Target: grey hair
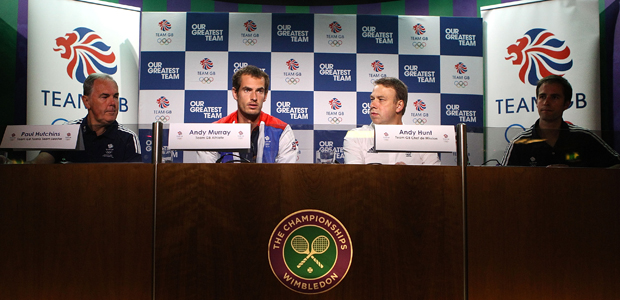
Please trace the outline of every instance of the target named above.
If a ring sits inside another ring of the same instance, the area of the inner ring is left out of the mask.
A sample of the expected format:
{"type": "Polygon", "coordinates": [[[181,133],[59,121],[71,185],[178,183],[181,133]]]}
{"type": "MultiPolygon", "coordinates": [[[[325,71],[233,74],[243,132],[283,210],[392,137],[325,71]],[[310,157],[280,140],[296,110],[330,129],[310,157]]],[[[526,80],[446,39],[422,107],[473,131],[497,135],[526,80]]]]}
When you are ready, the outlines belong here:
{"type": "Polygon", "coordinates": [[[110,75],[101,73],[91,73],[85,80],[83,84],[83,95],[86,96],[90,96],[94,83],[97,79],[107,80],[113,82],[118,86],[116,82],[110,75]]]}

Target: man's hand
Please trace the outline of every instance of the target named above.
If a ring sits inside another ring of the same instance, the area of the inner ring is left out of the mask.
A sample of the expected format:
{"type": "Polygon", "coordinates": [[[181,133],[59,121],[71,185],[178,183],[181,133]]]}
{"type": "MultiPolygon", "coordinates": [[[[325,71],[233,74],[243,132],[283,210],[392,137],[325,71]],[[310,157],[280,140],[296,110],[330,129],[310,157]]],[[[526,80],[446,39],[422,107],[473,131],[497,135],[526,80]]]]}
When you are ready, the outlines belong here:
{"type": "Polygon", "coordinates": [[[33,164],[52,164],[55,162],[55,158],[50,154],[46,152],[40,152],[38,156],[33,160],[26,163],[33,164]]]}

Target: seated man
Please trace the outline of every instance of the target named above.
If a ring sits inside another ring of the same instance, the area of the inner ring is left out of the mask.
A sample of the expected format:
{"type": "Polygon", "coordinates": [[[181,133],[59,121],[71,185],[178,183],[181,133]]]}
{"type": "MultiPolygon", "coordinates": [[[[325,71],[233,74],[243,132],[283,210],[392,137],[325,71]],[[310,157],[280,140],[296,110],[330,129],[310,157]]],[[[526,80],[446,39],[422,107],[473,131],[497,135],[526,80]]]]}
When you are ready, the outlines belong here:
{"type": "Polygon", "coordinates": [[[119,98],[118,85],[112,77],[106,74],[94,73],[88,76],[84,82],[82,100],[89,113],[85,117],[67,124],[80,124],[80,129],[84,143],[85,151],[52,151],[46,150],[41,152],[31,163],[39,164],[59,162],[65,163],[108,162],[141,162],[141,150],[138,137],[133,131],[119,124],[116,120],[118,114],[119,98]]]}
{"type": "Polygon", "coordinates": [[[555,75],[551,75],[540,80],[536,86],[537,107],[539,118],[534,125],[520,134],[508,145],[503,158],[502,165],[517,166],[559,166],[582,167],[609,167],[620,164],[620,156],[599,137],[588,130],[563,121],[563,113],[570,105],[572,94],[572,88],[570,84],[565,78],[555,75]]]}
{"type": "Polygon", "coordinates": [[[382,78],[375,81],[373,91],[370,97],[370,115],[372,123],[363,127],[350,130],[344,138],[344,159],[346,164],[384,164],[417,165],[439,165],[440,161],[437,153],[377,153],[374,148],[374,124],[387,124],[402,125],[402,119],[407,104],[408,94],[407,86],[400,80],[396,78],[382,78]]]}
{"type": "Polygon", "coordinates": [[[232,78],[232,95],[237,102],[238,110],[219,120],[214,123],[250,123],[252,132],[251,137],[251,150],[236,154],[228,152],[197,151],[197,163],[203,163],[228,162],[234,160],[262,163],[294,163],[297,159],[297,151],[294,135],[289,125],[274,117],[261,111],[263,104],[266,100],[269,86],[269,75],[255,66],[247,66],[237,71],[232,78]]]}

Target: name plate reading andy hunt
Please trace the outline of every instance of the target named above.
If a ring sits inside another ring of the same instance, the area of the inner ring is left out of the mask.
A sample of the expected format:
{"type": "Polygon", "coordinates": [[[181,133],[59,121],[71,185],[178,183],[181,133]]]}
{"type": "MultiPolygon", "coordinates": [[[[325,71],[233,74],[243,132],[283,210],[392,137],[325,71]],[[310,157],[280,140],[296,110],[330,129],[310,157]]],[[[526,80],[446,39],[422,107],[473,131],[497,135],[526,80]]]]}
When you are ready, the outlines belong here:
{"type": "Polygon", "coordinates": [[[215,123],[203,124],[181,123],[171,123],[169,127],[169,139],[168,148],[176,150],[201,150],[228,151],[250,149],[251,129],[250,124],[230,123],[215,123]]]}
{"type": "Polygon", "coordinates": [[[84,148],[80,133],[80,124],[73,125],[11,125],[7,126],[0,148],[11,148],[19,150],[83,150],[84,148]]]}
{"type": "Polygon", "coordinates": [[[379,152],[383,151],[386,152],[456,152],[455,131],[454,126],[428,125],[375,125],[375,150],[379,152]]]}

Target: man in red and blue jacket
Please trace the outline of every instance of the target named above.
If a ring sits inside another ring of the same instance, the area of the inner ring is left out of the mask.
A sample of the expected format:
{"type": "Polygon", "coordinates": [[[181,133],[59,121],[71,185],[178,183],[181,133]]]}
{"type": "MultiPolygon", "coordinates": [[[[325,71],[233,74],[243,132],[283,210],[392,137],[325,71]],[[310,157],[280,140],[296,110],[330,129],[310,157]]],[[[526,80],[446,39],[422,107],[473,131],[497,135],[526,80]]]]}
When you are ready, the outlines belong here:
{"type": "Polygon", "coordinates": [[[261,163],[294,163],[297,159],[297,148],[294,135],[290,126],[277,118],[261,111],[268,92],[269,82],[269,76],[261,69],[251,65],[238,70],[233,76],[232,94],[238,105],[238,110],[219,120],[215,123],[250,123],[252,131],[251,140],[251,150],[237,153],[225,152],[197,151],[197,162],[204,163],[227,162],[233,160],[237,160],[261,163]]]}

